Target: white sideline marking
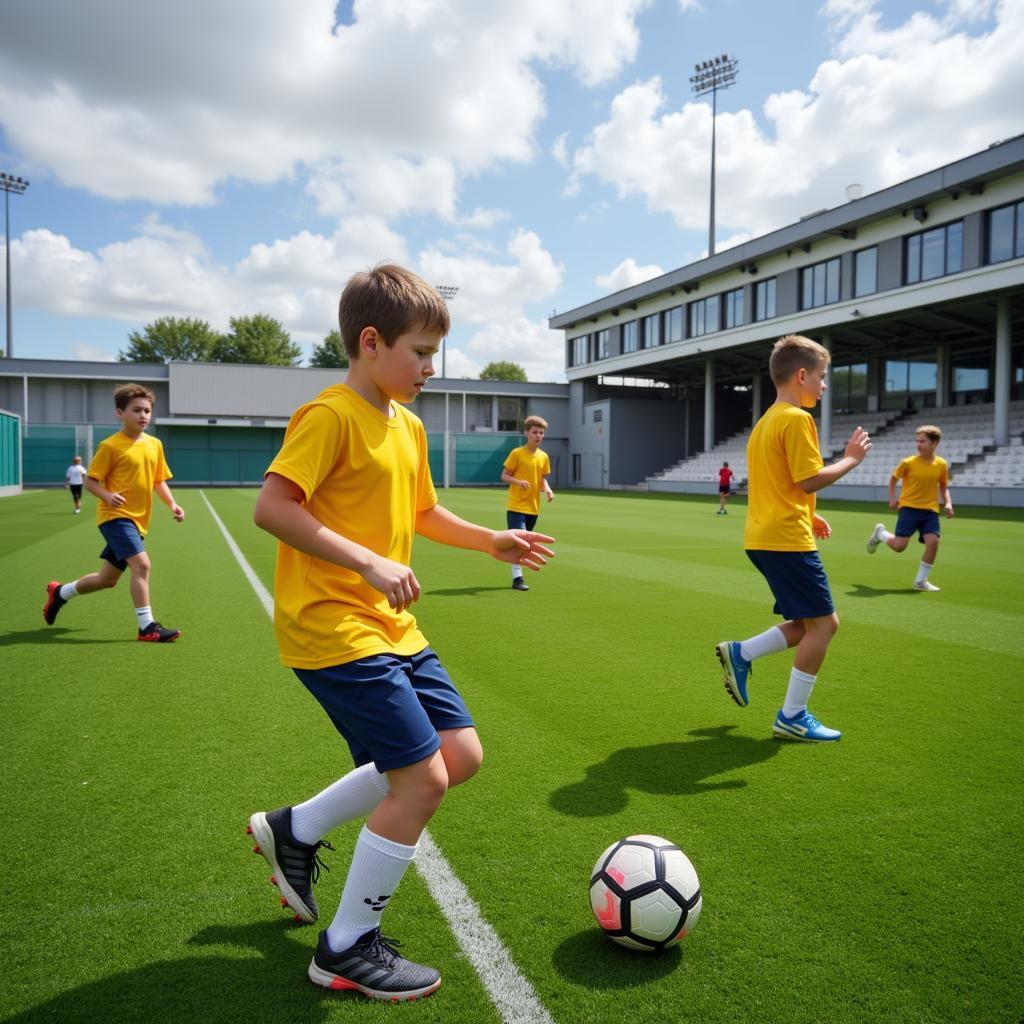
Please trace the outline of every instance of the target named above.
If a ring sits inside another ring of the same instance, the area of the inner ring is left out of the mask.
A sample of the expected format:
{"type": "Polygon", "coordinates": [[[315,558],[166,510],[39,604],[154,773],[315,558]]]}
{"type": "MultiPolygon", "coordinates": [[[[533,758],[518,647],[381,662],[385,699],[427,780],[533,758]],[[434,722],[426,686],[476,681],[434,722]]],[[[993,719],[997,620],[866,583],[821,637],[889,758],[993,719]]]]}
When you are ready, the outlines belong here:
{"type": "MultiPolygon", "coordinates": [[[[540,1001],[527,979],[520,973],[494,929],[483,917],[479,908],[425,829],[421,836],[415,865],[445,917],[460,948],[473,965],[501,1018],[507,1024],[554,1024],[553,1019],[540,1001]]],[[[268,615],[273,618],[273,600],[202,490],[200,494],[224,537],[229,547],[268,615]]]]}

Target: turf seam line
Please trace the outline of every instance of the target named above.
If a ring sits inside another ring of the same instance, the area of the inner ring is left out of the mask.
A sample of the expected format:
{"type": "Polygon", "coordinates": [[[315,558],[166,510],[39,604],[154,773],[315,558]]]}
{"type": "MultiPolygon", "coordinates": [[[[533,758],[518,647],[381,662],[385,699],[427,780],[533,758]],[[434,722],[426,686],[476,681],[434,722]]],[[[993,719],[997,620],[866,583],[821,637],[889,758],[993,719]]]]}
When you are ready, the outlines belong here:
{"type": "MultiPolygon", "coordinates": [[[[495,930],[484,918],[478,906],[425,828],[420,838],[417,859],[413,862],[445,917],[460,949],[476,970],[504,1024],[554,1024],[553,1019],[541,1002],[527,979],[521,974],[495,930]]],[[[202,489],[200,494],[243,572],[269,616],[273,618],[274,605],[272,597],[254,571],[202,489]]]]}

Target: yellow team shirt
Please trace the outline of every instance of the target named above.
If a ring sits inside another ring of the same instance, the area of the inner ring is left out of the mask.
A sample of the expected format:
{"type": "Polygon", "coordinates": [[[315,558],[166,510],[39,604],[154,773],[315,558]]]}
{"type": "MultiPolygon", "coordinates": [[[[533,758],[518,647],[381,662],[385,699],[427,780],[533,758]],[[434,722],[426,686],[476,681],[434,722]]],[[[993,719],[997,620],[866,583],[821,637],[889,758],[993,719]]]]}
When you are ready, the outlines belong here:
{"type": "Polygon", "coordinates": [[[789,403],[779,402],[772,405],[753,428],[747,449],[748,483],[748,508],[744,540],[745,549],[776,551],[815,551],[816,543],[811,526],[816,504],[815,494],[807,494],[797,486],[799,482],[816,476],[824,466],[819,447],[816,426],[808,412],[789,403]]]}
{"type": "Polygon", "coordinates": [[[922,509],[930,509],[939,513],[938,490],[939,485],[948,486],[948,462],[937,455],[929,462],[916,455],[903,459],[893,472],[892,476],[903,481],[898,503],[899,508],[908,507],[922,509]]]}
{"type": "Polygon", "coordinates": [[[540,508],[540,498],[543,478],[551,472],[550,460],[547,454],[539,448],[534,452],[530,452],[528,445],[523,445],[511,451],[504,462],[504,470],[518,479],[526,479],[530,484],[529,490],[516,485],[510,485],[508,495],[508,511],[538,515],[540,508]]]}
{"type": "Polygon", "coordinates": [[[152,493],[155,485],[172,478],[164,453],[162,441],[144,432],[134,439],[120,431],[101,442],[88,468],[87,475],[99,481],[107,491],[123,494],[126,502],[118,509],[101,500],[97,507],[97,524],[127,517],[135,523],[142,537],[147,533],[152,511],[152,493]]]}
{"type": "MultiPolygon", "coordinates": [[[[282,448],[267,470],[293,481],[305,494],[304,506],[322,525],[386,558],[409,566],[417,514],[438,504],[429,469],[427,438],[421,420],[395,402],[388,417],[343,383],[327,389],[292,415],[282,448]]],[[[278,547],[275,581],[275,625],[282,662],[292,668],[319,669],[379,654],[414,655],[428,645],[410,612],[395,613],[385,598],[357,573],[305,554],[281,542],[278,547]]]]}

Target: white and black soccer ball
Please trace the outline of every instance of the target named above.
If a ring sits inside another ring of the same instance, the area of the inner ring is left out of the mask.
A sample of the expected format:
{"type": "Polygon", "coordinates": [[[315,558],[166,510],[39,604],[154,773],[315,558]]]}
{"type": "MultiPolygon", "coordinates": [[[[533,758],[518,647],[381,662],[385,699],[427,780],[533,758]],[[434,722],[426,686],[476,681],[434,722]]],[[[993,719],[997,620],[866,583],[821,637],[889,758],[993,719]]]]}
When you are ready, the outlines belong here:
{"type": "Polygon", "coordinates": [[[651,952],[675,945],[694,928],[701,913],[702,899],[698,876],[688,857],[675,845],[665,839],[649,835],[632,835],[610,845],[597,860],[590,881],[590,904],[599,927],[614,941],[633,950],[651,952]]]}

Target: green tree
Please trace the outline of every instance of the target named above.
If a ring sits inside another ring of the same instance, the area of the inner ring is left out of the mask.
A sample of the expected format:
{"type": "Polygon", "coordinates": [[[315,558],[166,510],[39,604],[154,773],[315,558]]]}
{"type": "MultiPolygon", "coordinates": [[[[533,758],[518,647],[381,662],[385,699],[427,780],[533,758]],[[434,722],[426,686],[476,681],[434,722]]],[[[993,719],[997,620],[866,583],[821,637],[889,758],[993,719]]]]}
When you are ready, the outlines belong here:
{"type": "Polygon", "coordinates": [[[230,331],[221,337],[213,350],[212,357],[214,361],[225,363],[238,363],[285,366],[299,366],[301,359],[301,348],[292,341],[288,333],[278,321],[264,314],[230,318],[230,331]]]}
{"type": "Polygon", "coordinates": [[[349,364],[349,359],[344,347],[340,334],[338,330],[331,330],[324,338],[323,343],[315,346],[310,361],[310,367],[333,368],[347,368],[349,364]]]}
{"type": "Polygon", "coordinates": [[[126,351],[119,352],[119,361],[125,363],[165,363],[171,361],[206,361],[211,359],[213,350],[220,338],[207,322],[197,319],[169,316],[158,319],[146,325],[142,332],[134,331],[129,335],[129,345],[126,351]]]}
{"type": "Polygon", "coordinates": [[[518,364],[510,361],[493,361],[484,367],[480,375],[480,380],[496,381],[527,382],[527,375],[525,369],[518,364]]]}

